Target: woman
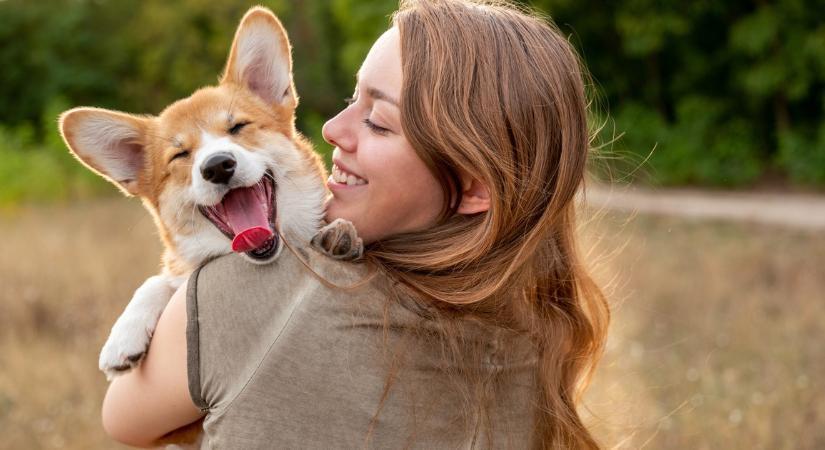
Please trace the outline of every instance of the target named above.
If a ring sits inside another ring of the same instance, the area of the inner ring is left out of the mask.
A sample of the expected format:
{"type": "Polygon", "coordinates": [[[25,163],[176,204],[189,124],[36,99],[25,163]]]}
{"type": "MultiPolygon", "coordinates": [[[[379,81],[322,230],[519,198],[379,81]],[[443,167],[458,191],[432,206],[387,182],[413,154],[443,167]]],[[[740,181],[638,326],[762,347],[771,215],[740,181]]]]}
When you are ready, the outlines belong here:
{"type": "Polygon", "coordinates": [[[206,415],[206,441],[218,448],[481,447],[530,448],[599,448],[576,413],[577,398],[602,350],[609,314],[602,294],[583,268],[575,242],[575,194],[582,184],[589,146],[582,68],[568,42],[548,22],[505,5],[456,0],[403,1],[391,28],[374,45],[361,68],[354,100],[324,127],[324,138],[335,147],[335,170],[365,181],[351,186],[331,179],[327,218],[352,220],[366,245],[365,264],[327,262],[302,248],[265,268],[251,268],[239,258],[225,257],[205,266],[173,298],[160,320],[146,360],[139,369],[114,381],[104,404],[104,426],[113,437],[131,445],[147,445],[166,433],[206,415]],[[378,275],[352,290],[334,287],[357,284],[370,269],[378,275]],[[321,283],[303,266],[306,262],[328,282],[321,283]]]}

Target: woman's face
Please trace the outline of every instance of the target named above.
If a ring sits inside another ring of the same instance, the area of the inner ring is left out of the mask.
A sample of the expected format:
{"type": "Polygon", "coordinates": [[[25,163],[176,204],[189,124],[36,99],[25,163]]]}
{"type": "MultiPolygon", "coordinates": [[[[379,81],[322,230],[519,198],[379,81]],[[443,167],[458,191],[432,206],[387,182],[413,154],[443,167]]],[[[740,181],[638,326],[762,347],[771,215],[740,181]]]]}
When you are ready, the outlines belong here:
{"type": "Polygon", "coordinates": [[[402,71],[400,35],[397,28],[391,28],[378,39],[367,56],[358,74],[358,81],[352,103],[324,125],[323,134],[326,141],[335,147],[333,155],[333,171],[327,183],[333,195],[327,205],[327,221],[343,218],[352,222],[366,244],[399,233],[425,229],[435,224],[442,209],[444,199],[441,186],[412,148],[402,130],[399,103],[402,93],[402,71]]]}

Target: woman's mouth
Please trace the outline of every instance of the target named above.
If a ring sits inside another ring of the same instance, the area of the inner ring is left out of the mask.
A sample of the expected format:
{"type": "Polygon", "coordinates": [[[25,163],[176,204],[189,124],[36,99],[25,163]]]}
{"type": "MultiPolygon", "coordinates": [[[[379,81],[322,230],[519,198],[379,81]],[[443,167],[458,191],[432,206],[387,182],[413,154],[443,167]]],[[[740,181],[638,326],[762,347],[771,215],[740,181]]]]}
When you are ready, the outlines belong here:
{"type": "Polygon", "coordinates": [[[332,182],[349,186],[364,185],[368,184],[368,181],[352,173],[348,172],[337,164],[334,164],[332,170],[329,180],[332,182]]]}

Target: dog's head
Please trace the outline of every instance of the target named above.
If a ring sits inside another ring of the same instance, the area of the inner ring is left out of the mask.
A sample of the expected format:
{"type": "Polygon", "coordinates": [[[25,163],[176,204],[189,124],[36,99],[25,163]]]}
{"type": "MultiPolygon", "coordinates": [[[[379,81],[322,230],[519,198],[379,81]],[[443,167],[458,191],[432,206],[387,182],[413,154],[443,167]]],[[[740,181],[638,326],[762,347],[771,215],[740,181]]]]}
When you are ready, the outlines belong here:
{"type": "Polygon", "coordinates": [[[285,31],[278,19],[265,8],[253,8],[243,17],[235,37],[220,86],[204,88],[170,106],[158,116],[139,116],[93,108],[75,108],[60,115],[60,129],[68,147],[84,164],[118,186],[127,194],[141,197],[156,217],[167,245],[191,263],[234,250],[243,253],[256,262],[266,262],[276,257],[282,246],[278,233],[286,232],[308,241],[321,219],[324,196],[324,170],[319,159],[293,127],[297,98],[292,78],[290,45],[285,31]]]}

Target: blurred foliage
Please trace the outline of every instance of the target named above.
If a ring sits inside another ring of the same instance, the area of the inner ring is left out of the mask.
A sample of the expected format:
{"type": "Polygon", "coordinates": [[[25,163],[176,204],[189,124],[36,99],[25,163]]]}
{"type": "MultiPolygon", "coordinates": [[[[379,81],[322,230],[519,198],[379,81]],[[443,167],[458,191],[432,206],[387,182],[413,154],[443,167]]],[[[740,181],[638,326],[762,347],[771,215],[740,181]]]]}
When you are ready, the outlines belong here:
{"type": "MultiPolygon", "coordinates": [[[[817,12],[825,7],[821,0],[779,0],[775,2],[689,2],[638,0],[611,2],[560,0],[523,1],[552,17],[581,53],[596,81],[591,90],[598,94],[596,116],[602,118],[602,170],[621,180],[680,185],[748,186],[768,172],[777,173],[790,182],[825,187],[825,24],[817,12]]],[[[355,72],[374,39],[387,27],[397,0],[267,0],[262,2],[189,0],[0,0],[0,118],[0,202],[44,198],[63,198],[101,191],[79,165],[69,159],[54,131],[57,108],[84,104],[142,113],[158,113],[164,106],[206,84],[214,84],[222,68],[238,19],[255,2],[272,8],[285,23],[294,46],[296,82],[301,99],[299,126],[325,154],[330,150],[319,134],[324,120],[338,112],[353,88],[355,72]]]]}
{"type": "MultiPolygon", "coordinates": [[[[63,200],[93,196],[105,192],[109,192],[109,188],[103,180],[76,161],[66,149],[56,127],[47,127],[40,136],[28,121],[15,127],[0,127],[0,204],[0,208],[6,209],[17,205],[22,202],[35,202],[45,200],[63,200]]],[[[40,123],[52,123],[57,115],[68,108],[68,103],[58,97],[45,106],[40,123]]]]}
{"type": "Polygon", "coordinates": [[[825,90],[825,24],[820,13],[825,5],[821,0],[781,0],[774,2],[689,2],[638,0],[619,2],[577,2],[570,0],[545,0],[532,3],[550,13],[564,33],[568,33],[583,55],[601,90],[601,100],[610,106],[611,119],[603,119],[601,140],[608,143],[621,136],[614,144],[605,146],[607,164],[601,168],[610,170],[613,178],[646,181],[661,184],[690,184],[720,186],[748,186],[767,173],[778,174],[787,182],[825,187],[825,130],[825,90]]]}

